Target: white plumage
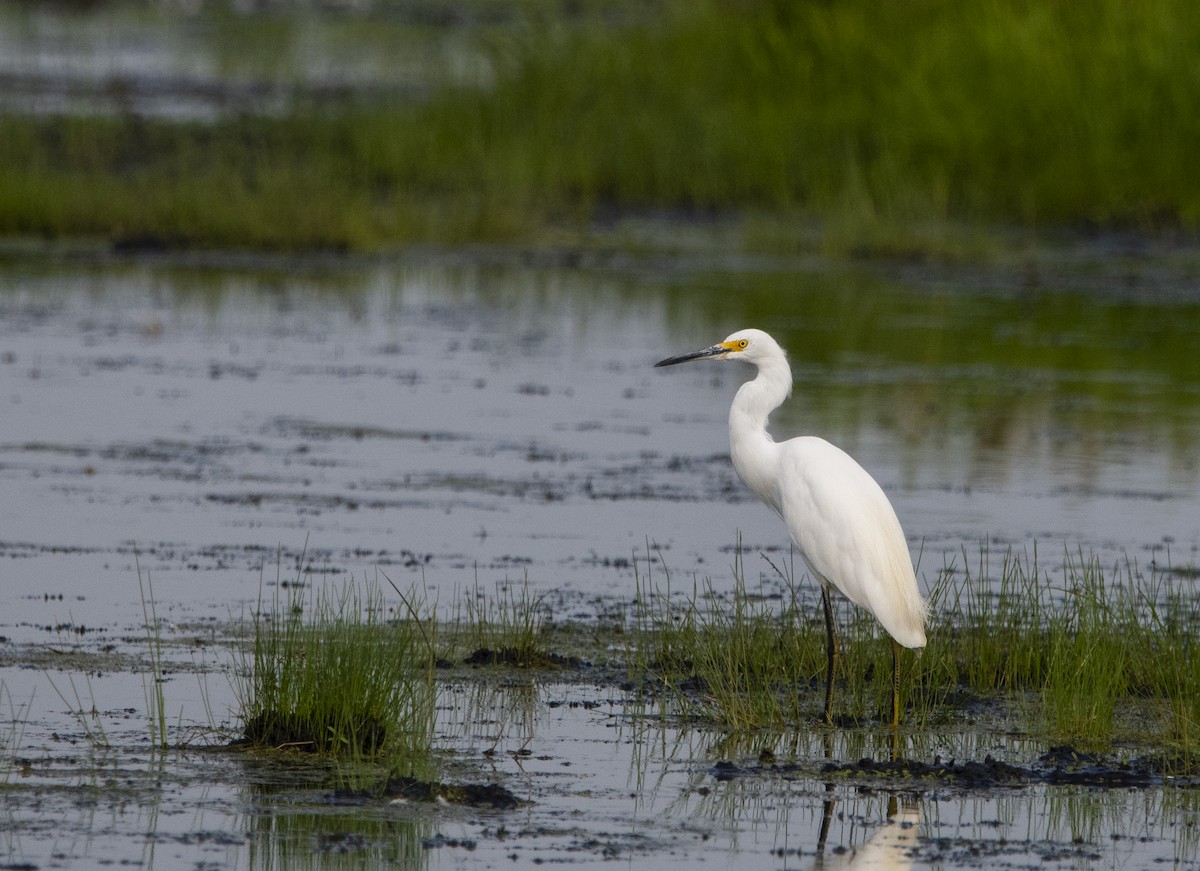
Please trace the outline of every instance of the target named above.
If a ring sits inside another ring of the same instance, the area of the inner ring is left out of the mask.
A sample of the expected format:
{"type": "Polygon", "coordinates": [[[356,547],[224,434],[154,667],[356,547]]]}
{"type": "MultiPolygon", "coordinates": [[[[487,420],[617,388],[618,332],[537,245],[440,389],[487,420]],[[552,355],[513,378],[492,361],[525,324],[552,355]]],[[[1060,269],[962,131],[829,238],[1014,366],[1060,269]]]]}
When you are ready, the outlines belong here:
{"type": "MultiPolygon", "coordinates": [[[[769,415],[791,394],[792,378],[785,352],[771,336],[761,330],[749,329],[734,333],[718,345],[661,361],[655,366],[665,366],[704,358],[738,360],[756,365],[758,376],[739,387],[729,413],[730,450],[734,467],[746,485],[781,516],[806,565],[822,586],[828,637],[826,720],[832,720],[833,674],[838,653],[828,593],[831,586],[874,615],[898,646],[924,648],[926,607],[920,593],[902,528],[891,504],[877,482],[848,454],[821,438],[807,436],[776,443],[766,430],[769,415]]],[[[899,656],[895,657],[893,675],[893,724],[898,723],[899,656]]]]}

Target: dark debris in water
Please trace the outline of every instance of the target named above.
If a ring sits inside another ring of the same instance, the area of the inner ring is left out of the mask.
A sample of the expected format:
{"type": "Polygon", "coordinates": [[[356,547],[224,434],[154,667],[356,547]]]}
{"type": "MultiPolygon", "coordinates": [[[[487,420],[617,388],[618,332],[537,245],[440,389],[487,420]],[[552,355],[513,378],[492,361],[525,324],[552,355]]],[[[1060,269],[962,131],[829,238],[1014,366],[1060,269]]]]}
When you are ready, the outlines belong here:
{"type": "Polygon", "coordinates": [[[463,659],[463,664],[474,666],[495,666],[499,665],[523,668],[580,669],[586,664],[578,657],[550,653],[522,651],[511,647],[507,647],[495,650],[482,646],[463,659]]]}
{"type": "Polygon", "coordinates": [[[421,845],[425,850],[434,849],[438,849],[446,847],[453,848],[461,848],[470,851],[474,850],[477,846],[477,842],[471,839],[450,838],[440,833],[438,833],[433,836],[422,839],[421,845]]]}
{"type": "Polygon", "coordinates": [[[388,778],[381,792],[358,789],[339,789],[333,795],[333,802],[340,804],[368,804],[383,798],[395,801],[441,803],[499,810],[511,810],[526,804],[508,789],[496,783],[482,784],[448,784],[435,781],[425,781],[405,776],[388,778]]]}
{"type": "MultiPolygon", "coordinates": [[[[1055,746],[1029,765],[1014,765],[988,755],[982,760],[944,761],[938,756],[931,763],[904,758],[884,760],[865,758],[856,761],[833,761],[822,766],[819,771],[820,776],[890,782],[934,782],[968,788],[1018,787],[1037,783],[1098,788],[1145,788],[1163,785],[1163,760],[1140,759],[1127,762],[1115,760],[1067,746],[1055,746]]],[[[777,764],[761,757],[758,764],[741,766],[726,760],[717,763],[710,771],[711,776],[720,781],[771,774],[812,776],[811,764],[777,764]]]]}
{"type": "Polygon", "coordinates": [[[352,723],[332,723],[315,718],[298,716],[282,712],[262,712],[248,720],[243,731],[243,736],[234,746],[247,745],[261,747],[287,748],[307,752],[327,751],[344,745],[339,737],[352,737],[357,752],[372,753],[382,747],[386,739],[387,727],[376,718],[364,715],[352,723]]]}
{"type": "Polygon", "coordinates": [[[389,778],[385,791],[385,796],[416,801],[434,801],[443,800],[449,803],[502,810],[515,809],[523,803],[508,789],[495,783],[485,784],[468,784],[456,785],[421,781],[406,777],[389,778]]]}
{"type": "Polygon", "coordinates": [[[902,759],[878,761],[865,757],[856,762],[831,762],[822,767],[821,773],[826,775],[857,776],[903,780],[921,780],[934,779],[971,787],[992,787],[1000,785],[1015,785],[1028,782],[1032,779],[1030,770],[1000,761],[989,755],[982,761],[953,762],[945,763],[937,758],[931,763],[902,759]]]}

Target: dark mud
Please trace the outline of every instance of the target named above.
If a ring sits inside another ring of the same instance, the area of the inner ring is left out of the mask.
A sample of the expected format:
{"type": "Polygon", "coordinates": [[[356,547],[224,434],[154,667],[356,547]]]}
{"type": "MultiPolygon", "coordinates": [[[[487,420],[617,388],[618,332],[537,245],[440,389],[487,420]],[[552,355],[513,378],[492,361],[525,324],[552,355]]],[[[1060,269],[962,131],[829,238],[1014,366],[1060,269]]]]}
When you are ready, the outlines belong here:
{"type": "Polygon", "coordinates": [[[945,761],[936,756],[929,762],[913,759],[883,759],[863,758],[853,762],[832,761],[823,764],[816,772],[810,763],[788,764],[767,763],[742,765],[726,760],[717,763],[709,772],[716,780],[730,780],[737,777],[792,776],[813,777],[814,773],[822,777],[867,786],[907,789],[952,786],[962,789],[987,791],[1002,787],[1016,788],[1038,784],[1089,787],[1100,789],[1143,789],[1162,786],[1168,777],[1176,787],[1200,786],[1200,777],[1180,777],[1175,773],[1181,769],[1158,755],[1138,758],[1130,761],[1060,745],[1052,748],[1029,764],[1012,764],[987,755],[981,760],[945,761]]]}
{"type": "Polygon", "coordinates": [[[341,804],[365,804],[381,800],[458,804],[478,808],[501,810],[513,810],[525,804],[510,790],[495,783],[485,784],[466,783],[462,784],[448,784],[435,781],[424,781],[408,777],[392,777],[387,780],[380,790],[346,789],[335,791],[333,800],[341,804]]]}
{"type": "Polygon", "coordinates": [[[520,668],[547,669],[579,669],[588,664],[578,656],[567,656],[551,652],[543,652],[537,651],[530,653],[509,647],[496,650],[485,648],[478,648],[463,659],[463,665],[480,666],[505,665],[520,668]]]}

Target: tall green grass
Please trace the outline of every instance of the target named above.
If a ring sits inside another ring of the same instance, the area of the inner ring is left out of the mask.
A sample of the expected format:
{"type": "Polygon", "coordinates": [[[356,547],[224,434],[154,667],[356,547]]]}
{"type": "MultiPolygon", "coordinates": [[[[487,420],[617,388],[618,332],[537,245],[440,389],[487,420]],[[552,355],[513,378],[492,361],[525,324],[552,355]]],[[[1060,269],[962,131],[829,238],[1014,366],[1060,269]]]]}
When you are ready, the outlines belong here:
{"type": "Polygon", "coordinates": [[[167,720],[165,707],[163,653],[162,647],[161,626],[158,619],[151,578],[148,571],[143,579],[139,558],[135,554],[135,565],[138,577],[142,606],[150,672],[142,675],[150,744],[154,751],[165,750],[168,746],[167,720]]]}
{"type": "Polygon", "coordinates": [[[933,630],[929,675],[922,677],[922,691],[932,689],[935,678],[948,676],[975,693],[1022,694],[1040,717],[1043,730],[1056,737],[1100,742],[1155,734],[1174,746],[1187,765],[1196,761],[1200,706],[1197,702],[1200,674],[1195,646],[1200,630],[1200,605],[1189,587],[1189,573],[1157,568],[1146,573],[1130,562],[1106,569],[1094,558],[1067,554],[1055,573],[1039,565],[1036,549],[1031,555],[1005,557],[997,580],[990,575],[985,552],[975,573],[948,568],[937,591],[939,619],[933,630]]]}
{"type": "Polygon", "coordinates": [[[968,228],[1118,225],[1148,231],[1200,227],[1200,175],[1194,172],[1195,143],[1200,140],[1200,71],[1193,58],[1200,31],[1200,7],[1188,0],[1099,0],[1086,4],[992,0],[966,5],[943,0],[910,3],[683,0],[616,26],[558,28],[553,21],[495,45],[496,85],[484,90],[446,90],[420,105],[351,104],[344,112],[184,123],[136,118],[0,118],[0,234],[81,235],[180,245],[364,248],[414,241],[538,238],[548,227],[581,226],[648,209],[691,218],[724,213],[748,216],[746,244],[791,248],[818,245],[834,253],[929,254],[977,247],[968,228]]]}
{"type": "Polygon", "coordinates": [[[252,745],[293,748],[324,753],[354,761],[381,762],[391,774],[424,777],[432,772],[435,699],[434,662],[437,624],[414,597],[405,600],[396,620],[389,619],[386,600],[377,585],[348,583],[339,588],[293,585],[285,599],[274,599],[269,610],[258,610],[253,619],[254,639],[238,692],[245,739],[252,745]]]}
{"type": "MultiPolygon", "coordinates": [[[[920,658],[905,656],[901,696],[909,726],[924,730],[973,715],[978,702],[998,702],[1009,727],[1056,740],[1103,746],[1125,739],[1163,742],[1183,766],[1192,767],[1199,759],[1200,670],[1195,639],[1200,631],[1200,605],[1190,593],[1185,574],[1159,569],[1144,574],[1132,563],[1106,570],[1094,559],[1067,554],[1053,572],[1039,563],[1037,553],[1007,553],[996,567],[984,547],[970,568],[965,551],[961,568],[954,560],[940,572],[930,596],[929,644],[920,658]]],[[[747,590],[739,559],[730,595],[718,595],[710,583],[679,592],[661,568],[655,581],[652,562],[639,575],[630,670],[655,676],[652,683],[677,713],[734,730],[777,730],[821,719],[825,634],[818,605],[801,608],[802,592],[784,572],[770,592],[747,590]]],[[[890,702],[890,648],[879,625],[863,611],[843,604],[839,632],[842,654],[835,714],[868,723],[885,723],[890,702]]]]}
{"type": "Polygon", "coordinates": [[[711,582],[693,582],[681,590],[672,586],[671,576],[659,556],[660,581],[655,579],[653,556],[647,558],[644,573],[635,567],[636,592],[633,643],[629,659],[630,679],[663,692],[687,718],[715,722],[735,730],[778,726],[799,720],[802,711],[798,691],[808,689],[825,664],[824,636],[805,629],[793,586],[786,584],[782,595],[774,590],[753,592],[746,588],[739,550],[735,565],[733,591],[727,595],[718,592],[711,582]]]}

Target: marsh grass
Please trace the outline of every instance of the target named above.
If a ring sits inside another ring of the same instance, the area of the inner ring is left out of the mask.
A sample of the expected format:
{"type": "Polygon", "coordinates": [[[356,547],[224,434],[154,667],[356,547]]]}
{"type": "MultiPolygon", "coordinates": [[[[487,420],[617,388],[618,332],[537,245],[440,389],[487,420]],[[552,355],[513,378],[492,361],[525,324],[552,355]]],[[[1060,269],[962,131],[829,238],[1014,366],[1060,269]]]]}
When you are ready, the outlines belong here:
{"type": "Polygon", "coordinates": [[[138,578],[142,605],[150,674],[142,674],[150,744],[153,750],[165,750],[168,745],[167,722],[163,684],[165,679],[163,665],[163,649],[160,624],[158,620],[152,582],[149,572],[143,577],[139,560],[135,554],[135,566],[138,578]]]}
{"type": "Polygon", "coordinates": [[[51,689],[67,707],[67,712],[75,721],[92,747],[107,748],[111,746],[96,701],[95,693],[91,684],[90,675],[83,676],[86,693],[81,693],[73,675],[69,671],[66,675],[66,688],[60,687],[48,672],[44,672],[51,689]]]}
{"type": "MultiPolygon", "coordinates": [[[[1054,572],[1039,565],[1037,552],[1004,554],[997,571],[983,547],[969,569],[967,554],[943,567],[930,593],[929,644],[920,657],[904,656],[901,698],[908,724],[923,730],[954,721],[976,702],[999,702],[1011,729],[1088,746],[1107,746],[1116,741],[1153,739],[1173,748],[1182,767],[1197,762],[1199,672],[1195,640],[1200,623],[1194,592],[1171,570],[1156,569],[1145,575],[1132,562],[1106,570],[1094,559],[1068,553],[1054,572]]],[[[746,589],[741,557],[735,561],[732,593],[721,596],[710,582],[675,590],[659,556],[657,568],[651,558],[637,574],[638,589],[630,663],[632,671],[654,676],[640,685],[654,688],[676,713],[733,730],[774,730],[820,720],[824,674],[824,630],[818,607],[801,608],[802,590],[782,571],[777,591],[767,595],[746,589]]],[[[891,646],[872,617],[843,603],[839,611],[841,650],[835,713],[843,723],[883,723],[890,700],[891,646]]]]}
{"type": "Polygon", "coordinates": [[[238,692],[245,739],[250,745],[313,751],[356,762],[379,762],[392,774],[422,778],[432,772],[435,699],[434,660],[437,625],[415,594],[405,597],[395,619],[388,619],[387,603],[378,584],[348,582],[341,587],[294,584],[254,614],[251,660],[243,664],[243,681],[238,692]]]}
{"type": "Polygon", "coordinates": [[[774,249],[817,247],[837,255],[972,255],[988,247],[972,237],[997,224],[1032,231],[1057,225],[1134,227],[1146,231],[1200,227],[1200,178],[1194,171],[1194,144],[1200,136],[1200,74],[1194,62],[1200,12],[1190,0],[1042,4],[997,0],[969,8],[949,1],[882,6],[861,0],[814,4],[680,0],[613,27],[599,13],[589,27],[569,26],[552,16],[492,46],[496,83],[487,89],[450,88],[418,104],[353,100],[341,111],[303,111],[281,118],[228,117],[209,123],[134,117],[0,117],[0,234],[96,235],[129,243],[288,248],[370,248],[406,242],[531,239],[557,228],[611,222],[613,215],[661,212],[701,223],[717,214],[748,214],[747,244],[774,249]]]}
{"type": "Polygon", "coordinates": [[[1160,600],[1148,609],[1152,643],[1150,667],[1141,679],[1146,682],[1148,691],[1167,701],[1170,732],[1178,747],[1182,768],[1194,771],[1200,764],[1200,616],[1200,597],[1194,588],[1195,576],[1189,592],[1182,584],[1168,586],[1160,600]]]}
{"type": "Polygon", "coordinates": [[[735,557],[733,593],[720,594],[711,582],[694,581],[682,590],[673,588],[670,574],[657,548],[649,548],[644,573],[634,562],[636,593],[630,677],[664,693],[685,717],[716,722],[733,729],[755,729],[795,722],[801,713],[797,688],[807,688],[824,663],[824,638],[803,627],[805,616],[797,606],[795,588],[786,581],[781,590],[764,588],[753,592],[746,588],[739,547],[735,557]],[[655,579],[655,555],[661,582],[655,579]]]}
{"type": "Polygon", "coordinates": [[[456,660],[465,655],[471,658],[490,659],[496,662],[523,668],[548,664],[550,657],[548,635],[551,624],[551,615],[543,594],[536,594],[531,590],[527,573],[518,584],[507,579],[496,585],[494,593],[490,595],[482,588],[477,577],[474,584],[457,602],[455,618],[451,626],[451,647],[447,649],[447,658],[456,660]]]}
{"type": "MultiPolygon", "coordinates": [[[[1054,572],[1040,566],[1036,549],[1026,555],[1005,554],[997,578],[989,571],[987,551],[981,552],[975,573],[947,565],[939,578],[934,626],[917,692],[926,694],[940,679],[979,695],[1001,695],[1027,705],[1031,728],[1058,738],[1102,744],[1152,733],[1173,744],[1188,765],[1196,753],[1195,638],[1200,627],[1194,596],[1171,568],[1142,572],[1132,561],[1106,569],[1094,558],[1067,552],[1054,572]]],[[[932,700],[925,700],[924,709],[933,713],[932,700]]]]}

